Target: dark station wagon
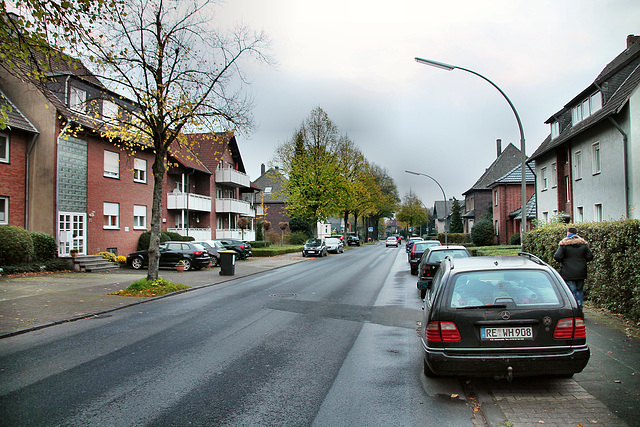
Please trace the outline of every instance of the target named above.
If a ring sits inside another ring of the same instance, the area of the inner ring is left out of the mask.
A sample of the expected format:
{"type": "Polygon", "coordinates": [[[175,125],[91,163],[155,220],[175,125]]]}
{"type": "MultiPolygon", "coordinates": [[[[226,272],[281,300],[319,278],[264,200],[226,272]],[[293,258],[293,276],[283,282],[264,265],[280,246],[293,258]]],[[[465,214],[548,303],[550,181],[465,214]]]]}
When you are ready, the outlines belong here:
{"type": "Polygon", "coordinates": [[[583,370],[588,362],[590,355],[586,340],[586,330],[583,315],[569,289],[558,273],[551,267],[534,256],[522,253],[518,256],[493,257],[445,258],[432,282],[428,285],[425,300],[424,315],[421,327],[421,340],[424,352],[424,374],[429,377],[440,375],[455,375],[489,377],[505,377],[509,380],[518,376],[557,375],[570,376],[583,370]]]}

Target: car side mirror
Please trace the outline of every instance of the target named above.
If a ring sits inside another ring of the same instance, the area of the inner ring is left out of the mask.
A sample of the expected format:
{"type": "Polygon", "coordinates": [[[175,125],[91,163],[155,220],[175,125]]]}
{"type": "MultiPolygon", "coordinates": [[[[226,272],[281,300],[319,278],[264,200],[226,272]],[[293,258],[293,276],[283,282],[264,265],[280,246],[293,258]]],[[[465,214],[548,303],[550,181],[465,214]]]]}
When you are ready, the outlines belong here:
{"type": "Polygon", "coordinates": [[[417,288],[420,289],[430,289],[431,287],[431,281],[418,281],[417,284],[417,288]]]}

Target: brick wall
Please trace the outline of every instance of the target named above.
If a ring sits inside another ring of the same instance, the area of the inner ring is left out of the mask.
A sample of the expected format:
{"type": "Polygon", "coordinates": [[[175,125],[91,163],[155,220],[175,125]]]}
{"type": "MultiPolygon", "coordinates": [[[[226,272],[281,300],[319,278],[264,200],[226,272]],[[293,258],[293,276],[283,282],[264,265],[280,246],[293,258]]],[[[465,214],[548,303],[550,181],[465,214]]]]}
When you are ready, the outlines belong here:
{"type": "Polygon", "coordinates": [[[9,163],[0,163],[0,195],[8,198],[8,224],[25,228],[25,204],[26,192],[25,188],[26,154],[28,143],[31,138],[29,134],[19,131],[10,131],[6,130],[0,132],[9,138],[9,163]]]}

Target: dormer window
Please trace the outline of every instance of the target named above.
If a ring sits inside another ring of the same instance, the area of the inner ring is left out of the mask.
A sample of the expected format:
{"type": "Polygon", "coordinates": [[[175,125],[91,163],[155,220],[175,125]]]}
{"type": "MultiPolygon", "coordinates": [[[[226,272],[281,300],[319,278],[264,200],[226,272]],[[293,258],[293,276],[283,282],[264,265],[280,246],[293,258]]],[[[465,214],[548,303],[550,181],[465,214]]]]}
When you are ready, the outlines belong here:
{"type": "Polygon", "coordinates": [[[572,122],[574,126],[581,121],[587,118],[602,108],[602,94],[598,91],[572,108],[572,122]]]}
{"type": "Polygon", "coordinates": [[[559,122],[557,121],[555,121],[551,123],[551,137],[552,139],[557,137],[560,133],[560,129],[559,122]]]}
{"type": "Polygon", "coordinates": [[[85,113],[86,111],[86,91],[75,87],[70,87],[69,100],[69,108],[78,112],[85,113]]]}
{"type": "Polygon", "coordinates": [[[103,103],[102,116],[105,121],[109,121],[115,119],[118,115],[118,105],[112,101],[104,100],[103,103]]]}

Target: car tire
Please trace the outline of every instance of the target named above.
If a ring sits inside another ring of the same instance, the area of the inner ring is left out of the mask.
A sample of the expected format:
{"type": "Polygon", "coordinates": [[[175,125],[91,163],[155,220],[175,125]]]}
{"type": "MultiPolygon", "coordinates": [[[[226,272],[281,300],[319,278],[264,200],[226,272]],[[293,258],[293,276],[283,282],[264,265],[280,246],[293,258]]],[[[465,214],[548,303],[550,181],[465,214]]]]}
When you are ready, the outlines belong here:
{"type": "Polygon", "coordinates": [[[426,361],[427,360],[423,360],[423,372],[426,377],[431,378],[437,377],[437,376],[433,370],[429,367],[426,361]]]}
{"type": "Polygon", "coordinates": [[[181,260],[184,266],[184,271],[189,271],[193,268],[191,260],[190,260],[186,258],[181,260]]]}
{"type": "Polygon", "coordinates": [[[303,258],[307,256],[306,255],[305,252],[302,252],[302,256],[303,258]]]}
{"type": "Polygon", "coordinates": [[[143,259],[143,258],[138,256],[132,259],[131,264],[132,268],[138,270],[142,268],[144,264],[143,259]]]}
{"type": "Polygon", "coordinates": [[[417,273],[418,273],[416,268],[411,268],[411,275],[417,275],[417,273]]]}
{"type": "Polygon", "coordinates": [[[211,267],[218,267],[219,265],[219,261],[217,257],[213,256],[211,262],[211,267]]]}

